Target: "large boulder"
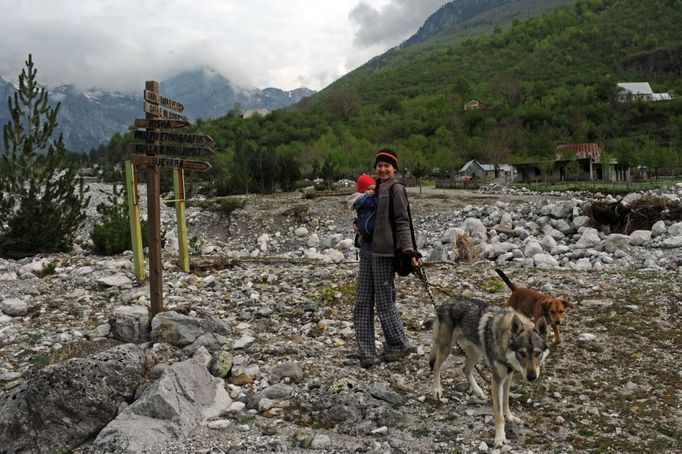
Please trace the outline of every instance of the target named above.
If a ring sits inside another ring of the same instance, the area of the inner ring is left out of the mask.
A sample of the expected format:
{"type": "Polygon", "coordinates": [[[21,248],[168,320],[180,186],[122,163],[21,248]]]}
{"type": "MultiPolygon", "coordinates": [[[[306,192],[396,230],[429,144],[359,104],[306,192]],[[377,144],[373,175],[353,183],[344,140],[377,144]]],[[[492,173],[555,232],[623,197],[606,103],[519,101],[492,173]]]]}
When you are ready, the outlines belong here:
{"type": "Polygon", "coordinates": [[[148,341],[150,336],[150,317],[149,310],[146,306],[138,305],[120,306],[115,308],[109,322],[111,328],[110,335],[115,339],[125,342],[131,342],[136,343],[148,341]]]}
{"type": "Polygon", "coordinates": [[[586,249],[591,248],[597,246],[601,243],[601,239],[597,230],[593,228],[585,228],[582,233],[581,237],[575,244],[575,248],[582,249],[586,249]]]}
{"type": "Polygon", "coordinates": [[[202,420],[218,416],[229,407],[231,400],[225,389],[223,379],[212,377],[205,366],[192,358],[172,365],[165,370],[160,378],[137,400],[125,409],[99,433],[92,446],[90,452],[101,454],[132,454],[161,452],[166,444],[182,439],[195,429],[202,420]]]}
{"type": "Polygon", "coordinates": [[[124,344],[95,354],[85,358],[74,358],[40,369],[25,383],[6,394],[0,405],[0,446],[4,452],[25,452],[44,453],[67,452],[93,437],[115,417],[121,404],[132,400],[136,389],[142,383],[145,370],[145,359],[142,349],[134,344],[124,344]]]}
{"type": "Polygon", "coordinates": [[[480,242],[487,241],[488,239],[487,229],[481,220],[476,218],[468,218],[464,220],[463,229],[471,238],[480,242]]]}
{"type": "Polygon", "coordinates": [[[157,314],[153,319],[151,323],[151,340],[154,342],[163,342],[179,346],[183,346],[191,344],[205,333],[212,333],[224,336],[231,334],[231,328],[215,316],[193,317],[184,315],[174,311],[168,311],[157,314]]]}

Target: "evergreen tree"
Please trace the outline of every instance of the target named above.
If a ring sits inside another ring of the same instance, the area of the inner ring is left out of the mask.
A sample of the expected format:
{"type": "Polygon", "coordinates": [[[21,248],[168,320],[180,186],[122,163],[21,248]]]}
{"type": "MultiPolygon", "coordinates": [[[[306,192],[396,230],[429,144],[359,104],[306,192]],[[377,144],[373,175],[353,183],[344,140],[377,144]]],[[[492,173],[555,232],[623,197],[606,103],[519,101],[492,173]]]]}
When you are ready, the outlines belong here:
{"type": "Polygon", "coordinates": [[[85,220],[85,208],[89,202],[82,178],[78,176],[76,165],[66,161],[67,153],[61,133],[56,142],[50,139],[56,127],[59,104],[54,108],[49,106],[47,90],[39,85],[30,53],[26,65],[19,76],[19,90],[8,98],[10,120],[3,128],[4,151],[0,163],[0,256],[18,258],[44,252],[68,251],[72,248],[72,236],[85,220]]]}

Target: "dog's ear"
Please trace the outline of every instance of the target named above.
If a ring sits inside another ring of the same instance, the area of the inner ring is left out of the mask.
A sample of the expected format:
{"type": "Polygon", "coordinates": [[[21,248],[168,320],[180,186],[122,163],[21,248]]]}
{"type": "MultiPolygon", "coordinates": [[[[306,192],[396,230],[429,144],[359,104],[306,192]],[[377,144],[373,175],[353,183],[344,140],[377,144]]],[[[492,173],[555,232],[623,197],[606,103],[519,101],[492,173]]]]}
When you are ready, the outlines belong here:
{"type": "Polygon", "coordinates": [[[511,331],[514,336],[518,336],[524,329],[524,327],[523,323],[516,313],[515,313],[511,322],[511,331]]]}
{"type": "Polygon", "coordinates": [[[536,320],[534,329],[542,336],[546,336],[548,330],[547,327],[547,323],[545,317],[541,317],[536,320]]]}
{"type": "Polygon", "coordinates": [[[561,297],[557,299],[563,304],[564,308],[572,308],[575,306],[563,297],[561,297]]]}

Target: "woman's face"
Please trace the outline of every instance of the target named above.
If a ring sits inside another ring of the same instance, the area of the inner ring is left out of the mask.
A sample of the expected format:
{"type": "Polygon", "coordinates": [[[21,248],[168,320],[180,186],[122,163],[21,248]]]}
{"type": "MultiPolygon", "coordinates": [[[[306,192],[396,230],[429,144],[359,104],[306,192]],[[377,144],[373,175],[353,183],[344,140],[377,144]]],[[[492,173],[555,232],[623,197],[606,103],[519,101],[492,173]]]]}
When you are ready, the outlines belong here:
{"type": "Polygon", "coordinates": [[[375,169],[379,178],[382,182],[392,178],[396,171],[396,170],[392,165],[382,161],[379,161],[376,166],[375,169]]]}

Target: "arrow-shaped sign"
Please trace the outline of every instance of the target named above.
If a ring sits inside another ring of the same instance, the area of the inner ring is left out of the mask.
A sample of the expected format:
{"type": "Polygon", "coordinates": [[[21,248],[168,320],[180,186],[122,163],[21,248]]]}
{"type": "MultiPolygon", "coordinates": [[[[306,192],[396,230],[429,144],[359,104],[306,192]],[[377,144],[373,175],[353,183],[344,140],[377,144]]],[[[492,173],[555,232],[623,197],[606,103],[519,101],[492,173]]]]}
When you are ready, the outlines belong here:
{"type": "Polygon", "coordinates": [[[163,144],[159,145],[151,144],[133,144],[133,150],[135,153],[151,155],[168,155],[191,156],[203,156],[210,155],[214,153],[212,149],[207,147],[193,146],[167,145],[163,144]]]}
{"type": "Polygon", "coordinates": [[[186,122],[186,117],[162,108],[157,105],[144,101],[144,111],[155,116],[167,119],[185,120],[186,122]]]}
{"type": "Polygon", "coordinates": [[[214,142],[210,136],[204,135],[181,134],[161,132],[136,130],[134,133],[134,139],[144,140],[150,142],[158,141],[163,142],[174,142],[192,144],[211,146],[214,142]]]}
{"type": "Polygon", "coordinates": [[[184,110],[184,106],[180,103],[171,99],[162,96],[149,90],[144,90],[144,99],[149,102],[153,104],[159,104],[177,112],[181,112],[184,110]]]}
{"type": "Polygon", "coordinates": [[[179,158],[152,156],[132,156],[131,159],[134,164],[141,165],[156,166],[165,167],[180,168],[188,170],[192,170],[205,171],[210,169],[211,167],[210,163],[203,161],[187,160],[179,158]]]}
{"type": "Polygon", "coordinates": [[[134,128],[161,129],[171,129],[182,128],[192,125],[189,121],[185,120],[171,119],[135,119],[134,124],[134,128]]]}

